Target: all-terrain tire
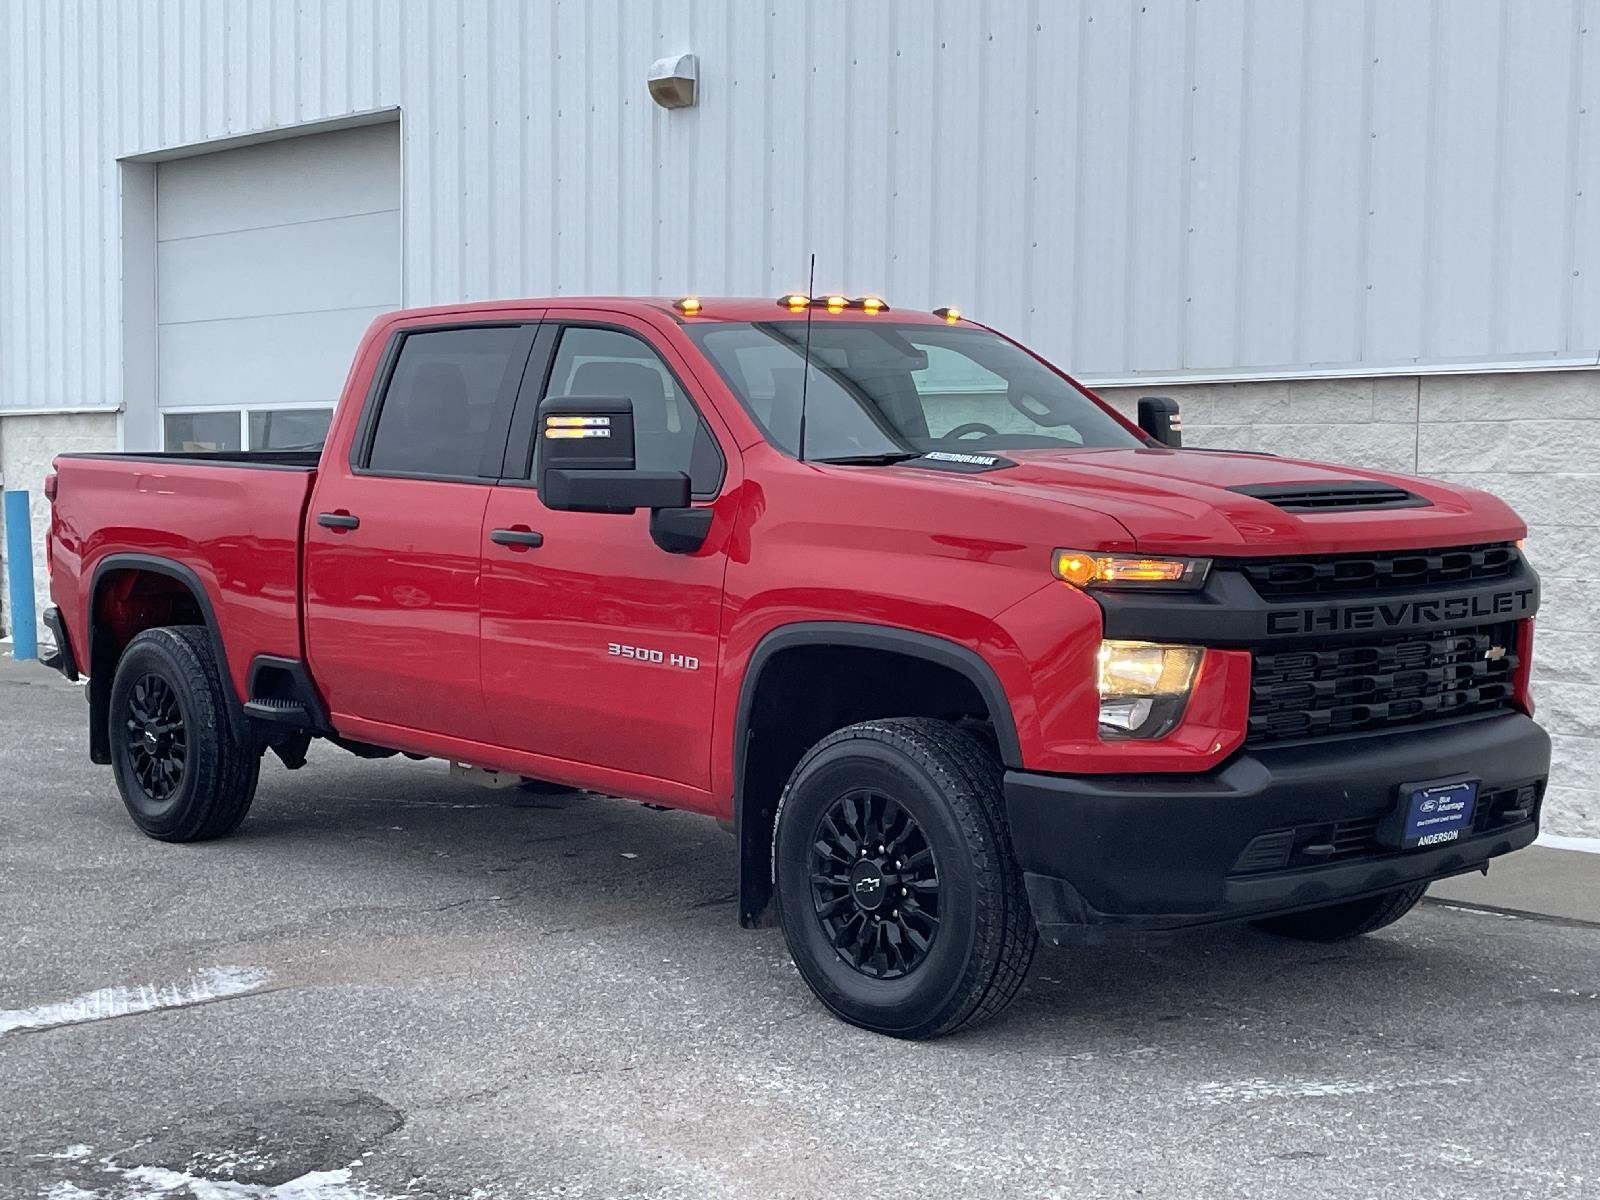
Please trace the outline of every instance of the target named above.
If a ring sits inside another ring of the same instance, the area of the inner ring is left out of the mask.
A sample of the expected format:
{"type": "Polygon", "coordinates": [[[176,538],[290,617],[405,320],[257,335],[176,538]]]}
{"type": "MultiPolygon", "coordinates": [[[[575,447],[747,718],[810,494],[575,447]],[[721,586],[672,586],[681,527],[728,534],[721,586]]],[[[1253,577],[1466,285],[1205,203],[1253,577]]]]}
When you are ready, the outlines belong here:
{"type": "Polygon", "coordinates": [[[119,662],[111,685],[109,721],[113,771],[124,802],[134,823],[150,838],[172,842],[189,842],[224,836],[234,831],[246,817],[257,787],[261,759],[233,727],[225,684],[206,629],[194,626],[169,626],[143,631],[130,642],[119,662]]]}
{"type": "Polygon", "coordinates": [[[971,734],[945,722],[917,717],[866,721],[832,733],[804,754],[784,789],[774,822],[774,904],[797,969],[824,1005],[839,1017],[864,1029],[903,1038],[931,1038],[990,1019],[1003,1010],[1020,991],[1039,941],[1013,852],[1001,785],[1002,769],[991,750],[971,734]],[[827,863],[863,858],[851,885],[818,883],[819,839],[832,845],[827,863]],[[874,881],[874,855],[883,859],[871,910],[859,912],[858,885],[874,881]],[[843,828],[870,829],[875,810],[887,841],[878,846],[843,833],[843,828]],[[864,963],[848,943],[855,929],[866,930],[874,950],[864,963]],[[913,856],[897,859],[896,846],[921,849],[913,856]],[[894,904],[898,895],[906,895],[904,919],[894,904]],[[929,935],[928,913],[937,911],[937,924],[929,935]]]}
{"type": "Polygon", "coordinates": [[[1428,883],[1420,883],[1357,900],[1259,920],[1252,923],[1256,928],[1278,936],[1314,942],[1336,942],[1367,934],[1390,925],[1404,917],[1422,898],[1428,888],[1428,883]]]}

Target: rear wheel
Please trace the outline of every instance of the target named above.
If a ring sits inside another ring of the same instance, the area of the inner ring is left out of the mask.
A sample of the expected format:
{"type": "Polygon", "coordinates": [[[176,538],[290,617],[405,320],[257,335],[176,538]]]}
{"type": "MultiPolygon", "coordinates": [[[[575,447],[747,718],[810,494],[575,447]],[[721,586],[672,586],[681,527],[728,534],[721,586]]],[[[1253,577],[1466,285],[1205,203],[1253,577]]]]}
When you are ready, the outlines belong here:
{"type": "Polygon", "coordinates": [[[1252,923],[1256,928],[1278,936],[1316,942],[1336,942],[1370,933],[1394,923],[1407,914],[1421,900],[1429,884],[1422,883],[1361,899],[1285,915],[1267,918],[1252,923]]]}
{"type": "Polygon", "coordinates": [[[795,964],[820,1000],[842,1019],[872,1031],[908,1038],[934,1037],[988,1019],[1003,1010],[1020,989],[1038,941],[1011,846],[1000,784],[1001,768],[991,752],[968,732],[925,718],[867,721],[834,733],[810,750],[795,769],[779,803],[774,839],[775,903],[795,964]]]}
{"type": "Polygon", "coordinates": [[[113,772],[129,815],[144,834],[159,840],[184,842],[224,836],[236,829],[248,811],[256,789],[261,757],[241,741],[232,728],[224,683],[205,629],[189,625],[146,630],[132,640],[118,663],[110,694],[110,731],[113,772]]]}

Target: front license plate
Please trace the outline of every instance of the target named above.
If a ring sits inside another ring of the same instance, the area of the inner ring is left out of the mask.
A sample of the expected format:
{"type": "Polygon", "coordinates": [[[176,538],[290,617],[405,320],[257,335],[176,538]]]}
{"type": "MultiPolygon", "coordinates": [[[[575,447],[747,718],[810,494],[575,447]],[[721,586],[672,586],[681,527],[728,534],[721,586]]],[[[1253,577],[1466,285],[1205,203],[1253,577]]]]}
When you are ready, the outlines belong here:
{"type": "Polygon", "coordinates": [[[1404,849],[1430,847],[1460,840],[1471,827],[1480,781],[1472,779],[1405,785],[1402,789],[1402,820],[1399,830],[1399,845],[1404,849]]]}

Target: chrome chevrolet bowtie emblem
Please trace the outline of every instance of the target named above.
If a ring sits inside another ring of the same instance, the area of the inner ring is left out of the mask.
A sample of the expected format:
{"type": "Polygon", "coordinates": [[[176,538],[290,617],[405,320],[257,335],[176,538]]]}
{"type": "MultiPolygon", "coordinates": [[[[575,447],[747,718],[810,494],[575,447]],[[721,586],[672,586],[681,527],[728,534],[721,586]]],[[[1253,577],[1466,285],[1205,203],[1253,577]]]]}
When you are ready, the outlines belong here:
{"type": "Polygon", "coordinates": [[[1500,645],[1494,645],[1485,651],[1484,658],[1489,661],[1494,662],[1498,662],[1506,657],[1507,651],[1505,647],[1500,645]]]}

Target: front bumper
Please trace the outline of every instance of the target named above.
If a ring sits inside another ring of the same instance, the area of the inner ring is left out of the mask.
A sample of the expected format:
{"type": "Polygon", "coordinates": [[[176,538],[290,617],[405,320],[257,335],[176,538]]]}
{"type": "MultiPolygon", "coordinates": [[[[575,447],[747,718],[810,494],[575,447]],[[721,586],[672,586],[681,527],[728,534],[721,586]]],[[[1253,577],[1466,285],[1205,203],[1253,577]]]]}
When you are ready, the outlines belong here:
{"type": "Polygon", "coordinates": [[[1057,943],[1147,934],[1311,908],[1482,868],[1490,858],[1528,845],[1538,834],[1538,808],[1551,761],[1549,736],[1525,714],[1504,714],[1450,726],[1240,752],[1217,770],[1201,775],[1056,776],[1010,770],[1004,781],[1012,837],[1041,935],[1057,943]],[[1396,851],[1373,842],[1370,831],[1399,801],[1400,784],[1461,775],[1480,778],[1479,811],[1472,831],[1460,841],[1425,850],[1396,851]]]}

